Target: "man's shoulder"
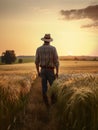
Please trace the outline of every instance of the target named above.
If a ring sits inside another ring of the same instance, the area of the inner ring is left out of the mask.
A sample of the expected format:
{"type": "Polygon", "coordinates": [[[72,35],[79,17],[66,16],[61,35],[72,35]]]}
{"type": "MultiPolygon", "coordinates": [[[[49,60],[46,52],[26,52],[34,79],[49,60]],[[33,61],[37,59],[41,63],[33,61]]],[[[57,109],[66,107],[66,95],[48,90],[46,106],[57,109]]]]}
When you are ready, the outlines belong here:
{"type": "Polygon", "coordinates": [[[55,48],[55,47],[51,45],[43,45],[41,46],[40,46],[36,49],[46,48],[47,47],[56,49],[55,48]]]}
{"type": "Polygon", "coordinates": [[[56,47],[51,45],[49,45],[49,48],[53,50],[56,50],[56,47]]]}
{"type": "Polygon", "coordinates": [[[42,46],[40,46],[36,49],[39,50],[44,47],[42,46]]]}
{"type": "Polygon", "coordinates": [[[52,45],[48,45],[52,48],[54,48],[56,47],[52,45]]]}
{"type": "Polygon", "coordinates": [[[55,51],[57,49],[53,46],[51,45],[45,46],[47,45],[41,45],[43,46],[39,46],[37,49],[38,52],[39,50],[39,52],[44,49],[47,50],[47,49],[50,50],[55,51]]]}

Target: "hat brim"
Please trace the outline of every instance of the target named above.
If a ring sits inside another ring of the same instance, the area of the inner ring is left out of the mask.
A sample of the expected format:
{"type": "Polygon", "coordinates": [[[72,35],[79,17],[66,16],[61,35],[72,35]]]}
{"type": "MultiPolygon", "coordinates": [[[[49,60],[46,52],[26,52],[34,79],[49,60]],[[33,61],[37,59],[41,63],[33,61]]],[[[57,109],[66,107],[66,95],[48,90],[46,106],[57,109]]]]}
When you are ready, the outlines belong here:
{"type": "Polygon", "coordinates": [[[51,42],[54,40],[51,38],[49,39],[41,38],[42,41],[51,42]]]}

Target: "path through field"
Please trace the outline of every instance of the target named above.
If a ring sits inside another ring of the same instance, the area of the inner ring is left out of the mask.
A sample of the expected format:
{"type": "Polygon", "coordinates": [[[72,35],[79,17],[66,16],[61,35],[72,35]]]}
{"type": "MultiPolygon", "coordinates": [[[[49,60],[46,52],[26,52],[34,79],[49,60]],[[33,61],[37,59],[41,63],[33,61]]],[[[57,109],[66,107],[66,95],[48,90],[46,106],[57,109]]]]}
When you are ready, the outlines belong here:
{"type": "Polygon", "coordinates": [[[46,107],[43,102],[41,92],[41,85],[40,78],[37,78],[32,86],[30,94],[28,99],[28,103],[27,103],[25,108],[25,112],[20,112],[15,124],[12,126],[11,130],[47,130],[47,129],[49,130],[48,126],[49,118],[49,112],[46,108],[46,107]]]}

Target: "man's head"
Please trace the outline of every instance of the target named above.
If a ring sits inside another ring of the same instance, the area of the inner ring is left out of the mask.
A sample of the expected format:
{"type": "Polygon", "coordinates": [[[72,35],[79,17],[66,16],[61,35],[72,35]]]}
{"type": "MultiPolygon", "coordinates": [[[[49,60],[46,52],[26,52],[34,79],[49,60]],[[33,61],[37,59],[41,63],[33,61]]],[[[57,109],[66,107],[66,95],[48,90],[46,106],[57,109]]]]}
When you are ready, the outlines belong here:
{"type": "Polygon", "coordinates": [[[42,38],[40,39],[46,43],[49,43],[53,41],[53,39],[52,39],[50,34],[44,34],[46,35],[42,38]]]}

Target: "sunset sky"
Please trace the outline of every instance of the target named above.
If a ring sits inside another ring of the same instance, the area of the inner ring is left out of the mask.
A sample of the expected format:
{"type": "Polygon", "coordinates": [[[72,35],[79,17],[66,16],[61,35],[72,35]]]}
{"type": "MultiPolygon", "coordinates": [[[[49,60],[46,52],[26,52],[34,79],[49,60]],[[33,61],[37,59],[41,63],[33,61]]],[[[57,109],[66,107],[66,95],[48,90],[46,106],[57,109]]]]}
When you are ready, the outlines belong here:
{"type": "Polygon", "coordinates": [[[59,55],[90,55],[94,55],[98,56],[98,0],[0,0],[0,55],[1,55],[3,51],[11,49],[16,51],[16,55],[35,55],[36,48],[42,45],[43,43],[41,40],[45,33],[50,33],[52,38],[53,38],[53,42],[51,42],[51,45],[55,46],[57,49],[59,55]]]}

